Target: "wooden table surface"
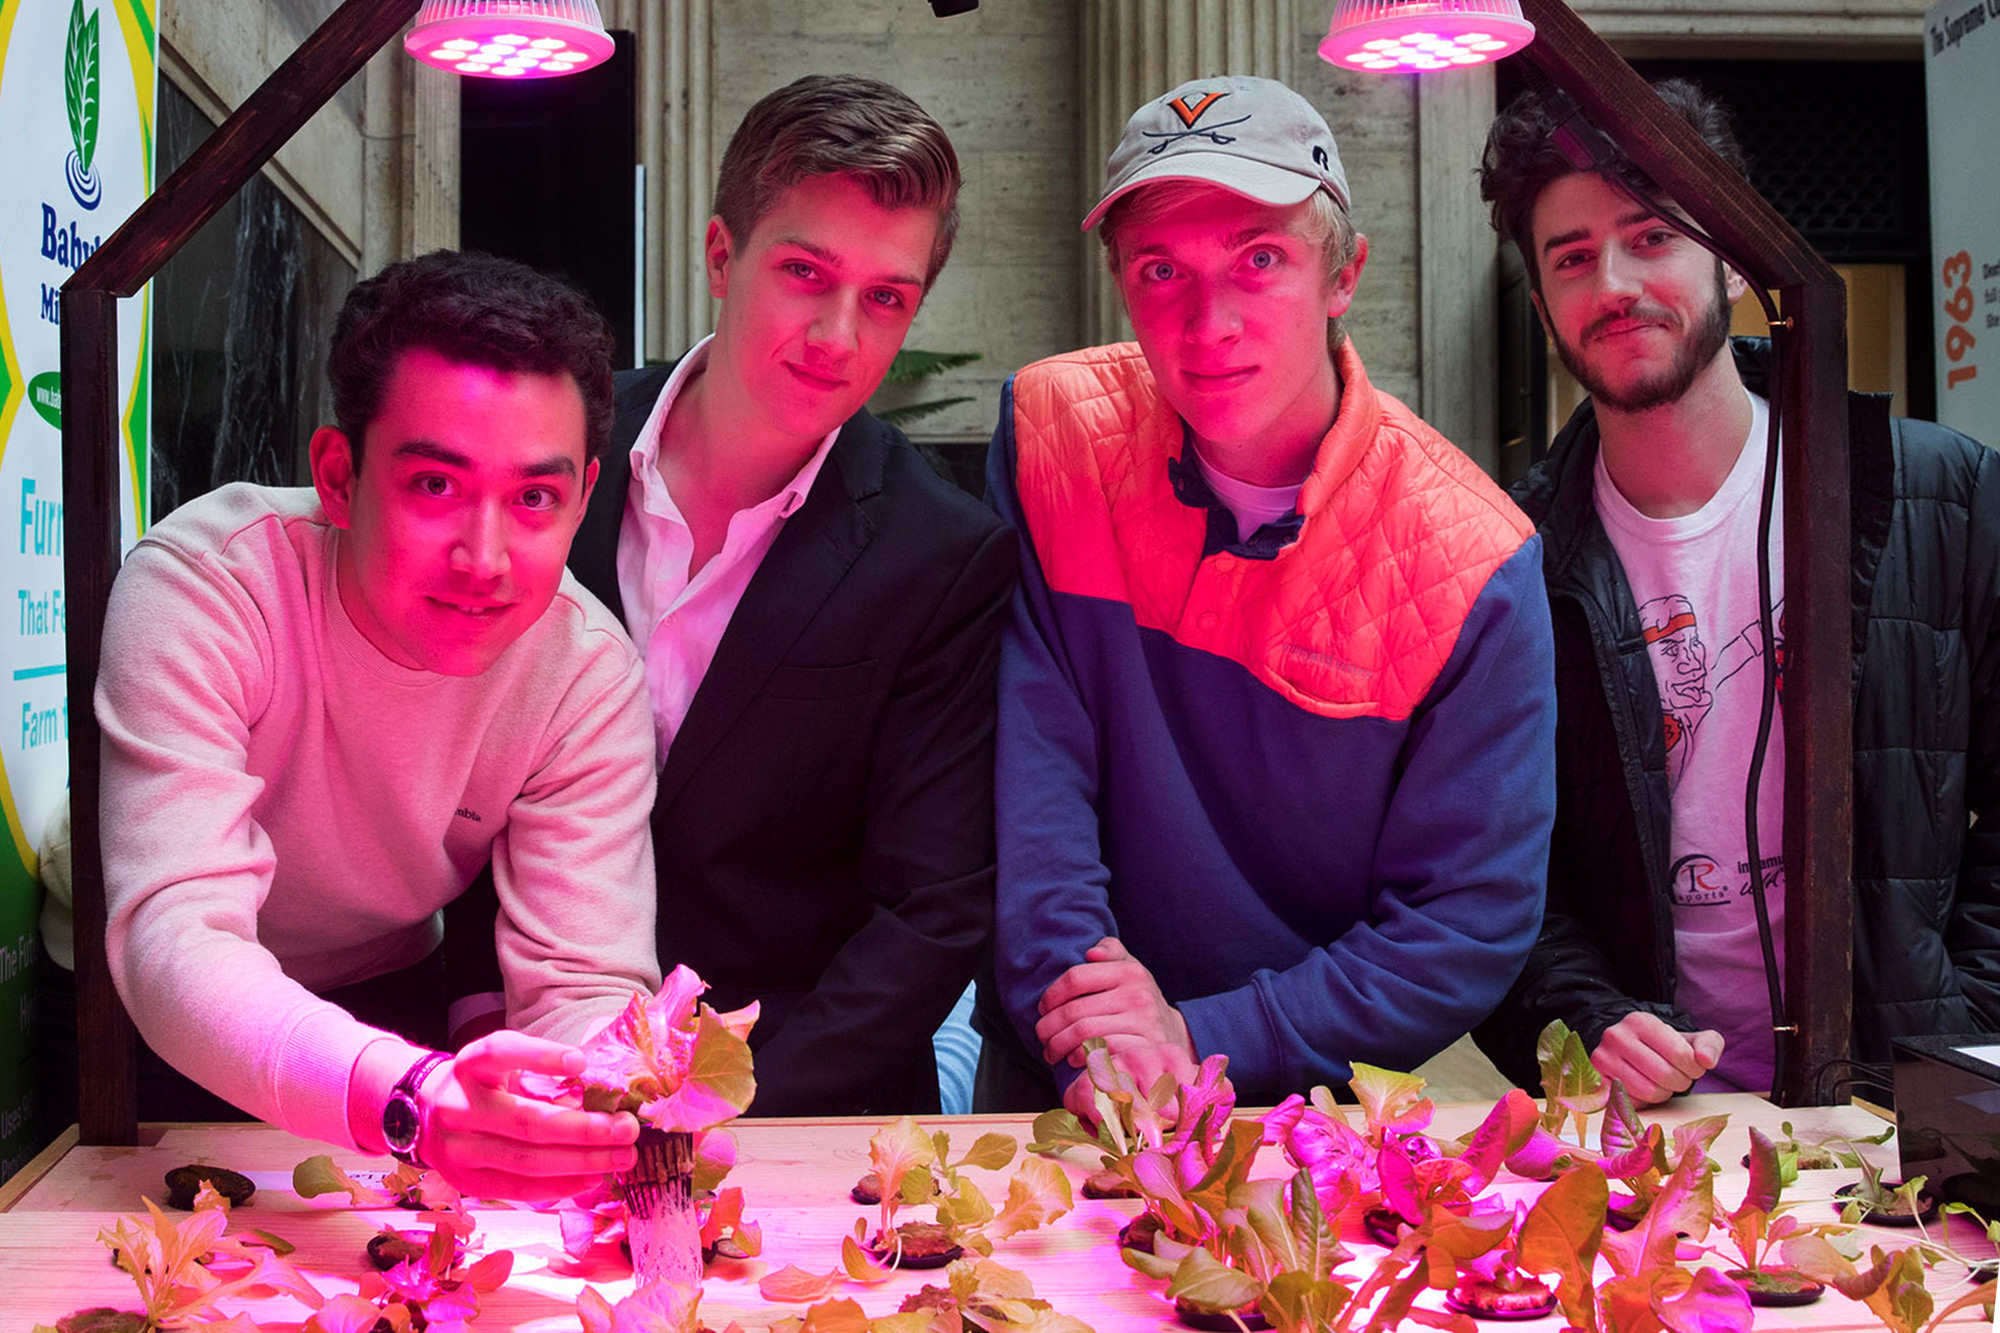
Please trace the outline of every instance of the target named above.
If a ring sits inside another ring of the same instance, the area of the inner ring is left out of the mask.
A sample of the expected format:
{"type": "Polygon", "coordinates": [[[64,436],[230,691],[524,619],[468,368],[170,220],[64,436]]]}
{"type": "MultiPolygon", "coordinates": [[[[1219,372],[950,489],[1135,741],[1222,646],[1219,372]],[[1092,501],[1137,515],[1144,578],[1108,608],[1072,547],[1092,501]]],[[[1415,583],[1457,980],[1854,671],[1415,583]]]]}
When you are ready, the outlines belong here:
{"type": "MultiPolygon", "coordinates": [[[[136,1287],[112,1265],[96,1234],[123,1213],[143,1213],[142,1195],[162,1201],[164,1171],[191,1162],[217,1163],[251,1175],[259,1190],[238,1224],[272,1231],[299,1247],[293,1261],[328,1295],[355,1290],[368,1238],[388,1221],[408,1227],[412,1213],[353,1210],[342,1195],[303,1201],[289,1190],[291,1167],[324,1148],[263,1125],[145,1127],[142,1147],[83,1147],[59,1142],[0,1189],[0,1331],[20,1333],[87,1305],[136,1306],[136,1287]]],[[[839,1267],[839,1239],[873,1211],[851,1203],[846,1192],[867,1168],[867,1141],[883,1119],[745,1120],[735,1125],[741,1158],[728,1183],[745,1189],[748,1219],[762,1224],[765,1248],[758,1260],[712,1265],[704,1285],[703,1319],[717,1329],[733,1318],[752,1331],[800,1308],[772,1306],[755,1289],[760,1275],[791,1262],[820,1273],[839,1267]]],[[[1002,1241],[993,1258],[1030,1275],[1038,1295],[1102,1333],[1178,1328],[1160,1287],[1126,1268],[1115,1252],[1115,1232],[1138,1208],[1133,1201],[1084,1201],[1053,1226],[1002,1241]]],[[[514,1273],[504,1288],[484,1298],[476,1329],[576,1331],[575,1299],[587,1283],[614,1301],[631,1290],[630,1269],[614,1255],[580,1266],[563,1255],[555,1216],[496,1204],[473,1209],[484,1248],[513,1250],[514,1273]]],[[[1788,1119],[1803,1139],[1825,1132],[1856,1136],[1878,1131],[1882,1122],[1860,1107],[1779,1110],[1754,1097],[1687,1097],[1647,1117],[1667,1124],[1727,1112],[1731,1121],[1714,1154],[1726,1166],[1715,1190],[1719,1206],[1735,1207],[1746,1181],[1738,1163],[1753,1124],[1772,1134],[1788,1119]]],[[[1864,1308],[1831,1291],[1812,1307],[1758,1310],[1757,1328],[1878,1329],[1883,1326],[1864,1308]]],[[[990,1129],[1028,1138],[1028,1117],[937,1117],[924,1122],[949,1133],[956,1152],[990,1129]]],[[[857,1299],[871,1315],[888,1312],[933,1274],[910,1273],[873,1288],[844,1284],[835,1294],[857,1299]]],[[[1786,1199],[1827,1200],[1854,1172],[1808,1172],[1786,1199]]],[[[1476,1125],[1485,1106],[1441,1106],[1435,1128],[1449,1138],[1476,1125]]],[[[287,1297],[241,1307],[260,1321],[301,1321],[305,1311],[287,1297]]],[[[1963,1289],[1964,1272],[1935,1271],[1929,1286],[1942,1305],[1963,1289]]],[[[1992,1253],[1969,1224],[1953,1219],[1952,1240],[1968,1253],[1992,1253]]],[[[1350,1217],[1343,1240],[1366,1262],[1374,1250],[1350,1217]]],[[[335,1160],[349,1170],[382,1170],[387,1160],[335,1153],[335,1160]]],[[[1291,1173],[1275,1148],[1266,1148],[1254,1175],[1291,1173]]],[[[997,1201],[1005,1196],[1005,1173],[974,1173],[997,1201]]],[[[1873,1240],[1907,1244],[1909,1231],[1867,1228],[1873,1240]]],[[[1067,1163],[1074,1184],[1094,1162],[1072,1153],[1067,1163]]],[[[1894,1141],[1867,1153],[1894,1170],[1894,1141]]],[[[1531,1196],[1538,1186],[1503,1180],[1495,1189],[1531,1196]]],[[[1508,1326],[1537,1331],[1561,1327],[1552,1317],[1508,1326]]],[[[1980,1324],[1975,1309],[1953,1326],[1980,1324]]]]}

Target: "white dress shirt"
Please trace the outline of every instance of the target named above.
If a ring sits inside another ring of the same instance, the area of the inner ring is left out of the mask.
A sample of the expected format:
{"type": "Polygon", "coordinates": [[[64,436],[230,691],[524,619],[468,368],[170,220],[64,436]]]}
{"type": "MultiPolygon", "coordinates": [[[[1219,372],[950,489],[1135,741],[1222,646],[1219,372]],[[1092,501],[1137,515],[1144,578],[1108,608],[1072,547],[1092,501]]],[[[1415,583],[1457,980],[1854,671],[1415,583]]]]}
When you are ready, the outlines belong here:
{"type": "Polygon", "coordinates": [[[657,739],[656,763],[662,765],[748,584],[788,517],[802,505],[839,431],[828,432],[794,478],[769,499],[731,515],[722,549],[689,579],[694,538],[659,473],[658,451],[665,422],[682,386],[705,365],[712,336],[695,345],[676,367],[631,450],[632,481],[619,534],[616,565],[626,628],[642,657],[657,739]]]}

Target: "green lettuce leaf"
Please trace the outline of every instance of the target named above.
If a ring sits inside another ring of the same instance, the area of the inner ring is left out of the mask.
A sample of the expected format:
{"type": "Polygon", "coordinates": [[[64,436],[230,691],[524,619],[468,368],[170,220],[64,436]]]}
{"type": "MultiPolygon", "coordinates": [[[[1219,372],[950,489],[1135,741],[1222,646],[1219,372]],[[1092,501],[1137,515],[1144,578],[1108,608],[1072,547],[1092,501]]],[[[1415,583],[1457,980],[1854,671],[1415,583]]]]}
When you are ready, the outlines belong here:
{"type": "Polygon", "coordinates": [[[1055,1164],[1040,1158],[1030,1158],[1023,1161],[1009,1182],[1006,1201],[986,1229],[988,1235],[996,1241],[1051,1223],[1070,1211],[1073,1205],[1072,1191],[1067,1175],[1055,1164]]]}
{"type": "Polygon", "coordinates": [[[1396,1072],[1353,1061],[1350,1086],[1363,1110],[1373,1138],[1379,1142],[1383,1131],[1405,1134],[1419,1132],[1430,1125],[1435,1104],[1421,1095],[1426,1081],[1419,1075],[1396,1072]]]}
{"type": "Polygon", "coordinates": [[[1167,1296],[1205,1313],[1222,1314],[1256,1302],[1263,1294],[1263,1286],[1248,1274],[1227,1266],[1204,1249],[1195,1249],[1177,1267],[1167,1290],[1167,1296]]]}

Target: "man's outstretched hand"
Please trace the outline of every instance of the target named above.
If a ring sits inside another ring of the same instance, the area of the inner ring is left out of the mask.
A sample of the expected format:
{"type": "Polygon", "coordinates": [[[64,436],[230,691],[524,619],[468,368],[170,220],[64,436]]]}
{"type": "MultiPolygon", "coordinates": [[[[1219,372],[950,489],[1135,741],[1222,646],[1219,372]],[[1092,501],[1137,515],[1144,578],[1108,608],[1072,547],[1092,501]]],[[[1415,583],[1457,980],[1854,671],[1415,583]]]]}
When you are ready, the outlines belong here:
{"type": "Polygon", "coordinates": [[[1689,1034],[1678,1031],[1650,1013],[1636,1011],[1626,1015],[1605,1032],[1590,1060],[1602,1077],[1619,1079],[1636,1104],[1643,1107],[1660,1103],[1689,1088],[1716,1065],[1724,1049],[1724,1039],[1717,1031],[1707,1030],[1689,1034]]]}
{"type": "MultiPolygon", "coordinates": [[[[527,1072],[562,1078],[582,1072],[585,1056],[574,1047],[504,1029],[475,1041],[432,1071],[423,1081],[416,1098],[422,1117],[417,1153],[462,1195],[539,1203],[568,1197],[599,1185],[604,1174],[627,1169],[635,1162],[639,1124],[630,1113],[587,1112],[521,1092],[520,1075],[527,1072]]],[[[379,1143],[379,1110],[401,1069],[393,1070],[374,1097],[375,1139],[379,1143]]],[[[375,1046],[361,1060],[381,1062],[375,1046]]],[[[395,1046],[391,1062],[402,1058],[401,1047],[395,1046]]],[[[350,1109],[351,1123],[364,1123],[350,1109]]]]}

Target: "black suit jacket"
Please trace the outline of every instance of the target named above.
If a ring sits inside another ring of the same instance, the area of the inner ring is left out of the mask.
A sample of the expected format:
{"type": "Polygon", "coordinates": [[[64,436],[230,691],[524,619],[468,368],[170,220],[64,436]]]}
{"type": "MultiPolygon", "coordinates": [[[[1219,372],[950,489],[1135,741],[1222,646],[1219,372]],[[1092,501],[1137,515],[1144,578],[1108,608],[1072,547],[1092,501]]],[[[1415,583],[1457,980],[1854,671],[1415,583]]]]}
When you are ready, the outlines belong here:
{"type": "MultiPolygon", "coordinates": [[[[685,962],[712,985],[708,1000],[724,1010],[759,1000],[762,1013],[752,1034],[758,1090],[751,1115],[936,1113],[940,1100],[931,1037],[990,950],[994,883],[992,760],[999,633],[1016,575],[1015,537],[989,510],[936,476],[899,433],[862,411],[844,425],[804,502],[785,524],[748,585],[665,761],[652,822],[660,893],[657,941],[664,970],[685,962]]],[[[666,367],[621,374],[616,427],[569,564],[579,580],[624,619],[616,572],[617,543],[631,481],[630,450],[668,378],[666,367]]]]}

